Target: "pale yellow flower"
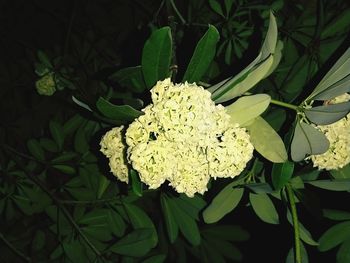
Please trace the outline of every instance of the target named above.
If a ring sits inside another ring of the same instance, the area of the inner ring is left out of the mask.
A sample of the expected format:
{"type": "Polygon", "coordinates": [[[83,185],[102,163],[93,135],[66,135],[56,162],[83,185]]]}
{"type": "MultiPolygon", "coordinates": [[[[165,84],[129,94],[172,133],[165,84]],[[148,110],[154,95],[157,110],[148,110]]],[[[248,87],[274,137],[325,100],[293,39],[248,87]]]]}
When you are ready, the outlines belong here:
{"type": "Polygon", "coordinates": [[[50,96],[54,94],[56,90],[56,84],[54,78],[54,73],[50,73],[45,75],[38,80],[37,80],[35,84],[37,92],[41,95],[50,96]]]}

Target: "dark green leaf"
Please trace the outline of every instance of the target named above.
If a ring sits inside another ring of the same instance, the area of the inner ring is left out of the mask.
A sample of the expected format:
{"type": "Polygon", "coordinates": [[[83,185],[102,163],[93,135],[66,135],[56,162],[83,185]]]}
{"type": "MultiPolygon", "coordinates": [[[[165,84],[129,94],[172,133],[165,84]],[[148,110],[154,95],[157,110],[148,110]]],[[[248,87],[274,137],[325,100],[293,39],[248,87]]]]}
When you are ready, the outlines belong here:
{"type": "Polygon", "coordinates": [[[331,209],[323,209],[323,216],[329,219],[334,220],[341,221],[346,220],[350,220],[350,212],[346,211],[337,210],[331,209]]]}
{"type": "Polygon", "coordinates": [[[83,154],[87,152],[88,151],[90,147],[87,141],[86,134],[86,130],[84,126],[82,127],[80,127],[77,131],[74,138],[74,149],[78,152],[83,154]]]}
{"type": "Polygon", "coordinates": [[[242,188],[232,188],[237,184],[236,180],[228,185],[216,195],[210,204],[203,212],[203,218],[206,223],[214,223],[218,221],[235,208],[239,203],[243,195],[244,189],[242,188]]]}
{"type": "Polygon", "coordinates": [[[38,57],[40,62],[44,65],[45,65],[45,67],[52,69],[53,67],[53,66],[45,52],[41,51],[43,50],[39,50],[37,51],[37,55],[38,57]]]}
{"type": "Polygon", "coordinates": [[[53,165],[52,167],[66,174],[72,175],[76,173],[76,171],[74,167],[68,165],[60,164],[56,164],[58,165],[53,165]]]}
{"type": "Polygon", "coordinates": [[[58,147],[59,150],[61,150],[63,146],[64,140],[64,134],[62,125],[55,121],[50,121],[49,126],[51,134],[51,135],[56,143],[58,147]]]}
{"type": "Polygon", "coordinates": [[[332,176],[336,179],[350,179],[350,166],[349,164],[344,167],[340,169],[336,170],[331,170],[330,172],[332,176]]]}
{"type": "Polygon", "coordinates": [[[111,180],[109,180],[106,176],[100,175],[99,178],[99,183],[97,194],[97,198],[100,199],[103,195],[107,189],[111,182],[111,180]]]}
{"type": "Polygon", "coordinates": [[[160,255],[156,255],[148,258],[145,260],[141,262],[143,263],[161,263],[165,262],[166,256],[167,255],[161,254],[160,255]]]}
{"type": "Polygon", "coordinates": [[[143,49],[142,54],[142,70],[145,82],[147,87],[150,88],[154,86],[158,80],[163,80],[170,76],[170,67],[172,52],[172,40],[171,31],[170,27],[163,27],[153,32],[150,37],[146,42],[143,49]]]}
{"type": "Polygon", "coordinates": [[[323,234],[319,240],[319,245],[318,249],[321,251],[326,251],[331,249],[337,246],[341,243],[350,238],[350,221],[346,221],[335,225],[330,228],[323,234]]]}
{"type": "Polygon", "coordinates": [[[135,170],[131,169],[130,169],[129,173],[131,180],[132,189],[135,195],[139,196],[140,197],[142,196],[143,188],[142,182],[141,182],[138,174],[135,170]]]}
{"type": "Polygon", "coordinates": [[[314,127],[306,123],[297,121],[296,128],[295,126],[294,136],[291,145],[291,154],[293,161],[298,162],[304,159],[307,154],[315,155],[316,154],[321,154],[327,151],[329,147],[329,142],[325,135],[314,127]]]}
{"type": "Polygon", "coordinates": [[[41,138],[39,142],[43,149],[50,152],[56,153],[58,150],[57,144],[52,140],[47,138],[41,138]]]}
{"type": "Polygon", "coordinates": [[[161,205],[163,214],[165,221],[167,231],[169,239],[171,243],[174,243],[177,238],[178,234],[178,226],[174,215],[170,205],[168,199],[165,195],[161,195],[161,205]]]}
{"type": "Polygon", "coordinates": [[[109,209],[107,215],[107,221],[110,228],[113,234],[119,237],[123,235],[124,235],[126,229],[126,225],[124,221],[120,215],[115,211],[111,209],[109,209]]]}
{"type": "Polygon", "coordinates": [[[337,257],[337,263],[349,263],[350,261],[350,238],[349,238],[344,242],[343,242],[338,251],[337,254],[336,259],[337,257]]]}
{"type": "Polygon", "coordinates": [[[142,71],[142,67],[140,66],[135,66],[137,67],[132,67],[124,68],[118,71],[110,76],[109,77],[110,80],[118,82],[120,85],[129,89],[134,92],[139,93],[143,92],[146,88],[145,82],[143,78],[142,71]]]}
{"type": "Polygon", "coordinates": [[[345,102],[343,103],[333,104],[322,106],[313,107],[310,109],[305,109],[305,113],[308,119],[312,122],[319,125],[327,125],[335,122],[341,119],[346,116],[349,112],[350,108],[350,102],[345,102]]]}
{"type": "Polygon", "coordinates": [[[274,224],[279,224],[279,217],[276,209],[273,203],[267,194],[258,194],[250,193],[249,196],[250,202],[255,212],[259,218],[263,221],[267,223],[274,224]]]}
{"type": "Polygon", "coordinates": [[[220,15],[220,16],[225,17],[221,6],[219,2],[216,0],[209,0],[209,4],[210,6],[214,11],[215,12],[220,15]]]}
{"type": "Polygon", "coordinates": [[[324,180],[308,181],[307,183],[319,188],[320,188],[333,191],[346,191],[350,190],[350,179],[340,179],[336,180],[324,180]]]}
{"type": "Polygon", "coordinates": [[[187,81],[191,83],[200,81],[208,69],[215,55],[216,45],[219,40],[219,34],[217,30],[214,26],[210,25],[207,31],[198,43],[193,54],[183,78],[183,82],[187,81]]]}
{"type": "Polygon", "coordinates": [[[96,105],[97,108],[104,116],[113,120],[122,121],[132,121],[143,114],[143,112],[137,110],[128,105],[115,105],[104,99],[104,98],[100,97],[97,102],[96,105]]]}
{"type": "Polygon", "coordinates": [[[275,189],[278,190],[282,188],[288,183],[291,178],[293,174],[294,168],[294,163],[288,161],[284,163],[274,164],[272,170],[272,182],[275,189]]]}
{"type": "Polygon", "coordinates": [[[140,228],[133,231],[121,239],[116,243],[109,248],[109,250],[115,253],[128,256],[137,257],[141,257],[145,255],[150,251],[153,246],[152,245],[152,241],[151,241],[153,233],[153,230],[148,228],[140,228]]]}
{"type": "Polygon", "coordinates": [[[79,240],[70,240],[66,239],[63,243],[63,248],[65,253],[68,257],[73,263],[87,262],[89,261],[87,257],[86,256],[85,250],[83,246],[79,240]]]}
{"type": "Polygon", "coordinates": [[[75,158],[78,157],[78,154],[74,152],[65,152],[63,153],[59,156],[51,160],[51,163],[54,164],[59,164],[64,163],[68,161],[70,161],[75,158]]]}
{"type": "Polygon", "coordinates": [[[206,206],[206,202],[200,197],[199,196],[189,197],[184,194],[180,194],[180,198],[176,198],[176,201],[182,209],[183,210],[191,217],[199,221],[199,212],[206,206]]]}
{"type": "Polygon", "coordinates": [[[44,161],[45,160],[45,156],[44,152],[39,143],[36,139],[31,139],[27,142],[27,146],[29,151],[36,159],[40,161],[44,161]]]}
{"type": "Polygon", "coordinates": [[[76,114],[67,121],[63,126],[63,131],[64,135],[71,135],[83,122],[84,121],[82,117],[78,114],[76,114]]]}

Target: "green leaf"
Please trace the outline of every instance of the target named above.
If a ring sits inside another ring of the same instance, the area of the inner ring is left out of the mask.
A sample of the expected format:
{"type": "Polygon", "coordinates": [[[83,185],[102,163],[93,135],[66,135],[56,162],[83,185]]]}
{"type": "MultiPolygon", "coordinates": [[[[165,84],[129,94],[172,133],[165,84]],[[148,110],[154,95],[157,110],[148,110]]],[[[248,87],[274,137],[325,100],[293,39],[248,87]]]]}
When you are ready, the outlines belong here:
{"type": "Polygon", "coordinates": [[[280,190],[282,188],[288,183],[292,176],[294,171],[294,163],[289,161],[282,163],[274,164],[272,170],[272,181],[273,185],[276,190],[280,190]]]}
{"type": "Polygon", "coordinates": [[[340,221],[345,220],[350,220],[350,212],[346,211],[337,210],[331,209],[323,209],[323,216],[329,219],[334,220],[340,221]]]}
{"type": "Polygon", "coordinates": [[[350,48],[348,48],[342,56],[338,60],[335,64],[328,72],[316,87],[314,90],[306,100],[306,101],[315,100],[326,100],[331,99],[346,92],[350,91],[350,74],[349,70],[350,66],[350,48]]]}
{"type": "Polygon", "coordinates": [[[323,30],[321,34],[321,38],[323,39],[331,37],[335,37],[333,36],[338,33],[342,33],[343,31],[347,31],[350,26],[350,22],[349,19],[350,15],[350,11],[349,9],[345,9],[343,10],[339,10],[343,13],[337,14],[337,15],[336,19],[332,19],[332,20],[323,30]]]}
{"type": "Polygon", "coordinates": [[[175,219],[175,217],[172,210],[167,197],[165,195],[161,195],[161,205],[163,214],[165,221],[167,231],[170,242],[173,244],[177,238],[178,234],[178,230],[179,228],[175,219]]]}
{"type": "MultiPolygon", "coordinates": [[[[308,258],[307,249],[306,251],[305,247],[302,242],[300,242],[301,258],[301,262],[299,263],[307,263],[309,262],[308,258]]],[[[286,259],[286,263],[294,263],[296,262],[295,259],[294,247],[292,247],[289,251],[286,259]]]]}
{"type": "Polygon", "coordinates": [[[273,203],[267,194],[258,194],[250,193],[249,196],[250,202],[255,212],[259,218],[263,221],[267,223],[274,224],[279,224],[279,217],[276,209],[273,203]]]}
{"type": "Polygon", "coordinates": [[[65,136],[73,134],[83,122],[84,121],[82,117],[78,114],[76,114],[67,121],[63,126],[63,132],[65,136]]]}
{"type": "Polygon", "coordinates": [[[85,250],[83,246],[79,240],[70,240],[66,239],[62,244],[63,245],[63,249],[68,258],[74,263],[87,262],[89,262],[89,260],[86,255],[85,252],[85,250]]]}
{"type": "Polygon", "coordinates": [[[135,194],[136,195],[140,197],[142,196],[143,188],[142,182],[141,182],[138,174],[135,170],[131,169],[130,168],[129,175],[130,173],[131,183],[132,189],[135,194]]]}
{"type": "Polygon", "coordinates": [[[45,154],[41,146],[37,140],[35,139],[30,139],[27,143],[27,147],[29,151],[36,159],[40,161],[44,161],[45,159],[45,154]]]}
{"type": "Polygon", "coordinates": [[[255,118],[259,116],[266,110],[270,103],[271,99],[270,95],[264,94],[257,94],[255,95],[242,97],[230,105],[226,106],[227,113],[230,115],[230,119],[232,123],[237,123],[243,126],[255,118]]]}
{"type": "Polygon", "coordinates": [[[328,190],[335,191],[349,191],[350,189],[350,179],[339,179],[337,180],[325,180],[307,181],[306,183],[310,184],[316,187],[328,190]]]}
{"type": "Polygon", "coordinates": [[[212,99],[217,103],[224,102],[241,95],[246,92],[254,86],[261,80],[266,77],[270,70],[273,65],[275,48],[276,48],[277,38],[277,26],[276,21],[274,15],[270,12],[270,21],[268,30],[263,44],[260,52],[256,59],[237,75],[231,78],[229,78],[215,85],[208,89],[212,94],[212,99]]]}
{"type": "Polygon", "coordinates": [[[327,151],[329,147],[329,142],[325,135],[314,127],[310,125],[303,122],[297,121],[291,146],[291,155],[293,161],[298,162],[304,159],[307,154],[315,155],[316,154],[321,154],[327,151]]]}
{"type": "Polygon", "coordinates": [[[350,261],[350,237],[349,239],[344,242],[343,242],[338,251],[336,256],[337,260],[337,263],[349,263],[350,261]]]}
{"type": "Polygon", "coordinates": [[[206,202],[200,197],[198,195],[193,197],[188,197],[188,196],[184,194],[180,194],[180,197],[175,199],[177,200],[176,201],[179,205],[183,211],[184,211],[191,217],[198,221],[199,221],[199,212],[206,206],[206,202]]]}
{"type": "Polygon", "coordinates": [[[157,255],[150,257],[143,261],[141,262],[144,263],[161,263],[165,262],[166,256],[167,255],[162,254],[158,254],[160,255],[157,255]]]}
{"type": "Polygon", "coordinates": [[[234,242],[245,241],[249,239],[250,237],[249,233],[240,226],[236,225],[213,225],[209,227],[201,231],[201,232],[204,236],[208,236],[211,240],[211,238],[216,238],[228,241],[234,242]]]}
{"type": "Polygon", "coordinates": [[[52,167],[64,173],[65,174],[67,174],[72,175],[76,173],[76,172],[75,168],[68,165],[62,164],[56,164],[58,165],[53,165],[52,167]]]}
{"type": "Polygon", "coordinates": [[[327,251],[337,246],[341,243],[350,238],[350,221],[346,221],[346,222],[339,223],[335,225],[330,228],[320,237],[318,249],[321,251],[327,251]]]}
{"type": "Polygon", "coordinates": [[[50,131],[53,138],[57,145],[59,150],[62,150],[63,145],[64,141],[64,134],[62,125],[55,121],[50,121],[49,126],[50,131]]]}
{"type": "Polygon", "coordinates": [[[152,241],[153,230],[148,228],[141,228],[133,231],[121,239],[116,243],[109,248],[109,250],[115,253],[127,256],[137,257],[141,257],[147,254],[151,250],[152,246],[152,241]]]}
{"type": "Polygon", "coordinates": [[[216,0],[209,0],[209,4],[210,6],[213,10],[213,11],[223,17],[225,17],[221,6],[219,2],[216,0]]]}
{"type": "Polygon", "coordinates": [[[332,176],[336,179],[343,179],[347,178],[350,179],[350,166],[349,164],[344,167],[340,169],[336,170],[331,170],[330,172],[332,176]]]}
{"type": "Polygon", "coordinates": [[[163,27],[153,32],[150,37],[146,42],[143,49],[142,54],[142,70],[144,79],[147,87],[150,88],[154,86],[158,80],[163,80],[170,76],[170,67],[172,52],[172,40],[171,31],[170,27],[163,27]]]}
{"type": "Polygon", "coordinates": [[[305,113],[307,118],[312,122],[319,125],[327,125],[335,122],[341,119],[346,116],[349,112],[350,108],[350,102],[345,102],[343,103],[333,104],[322,106],[313,107],[310,109],[305,109],[305,113]]]}
{"type": "Polygon", "coordinates": [[[74,152],[65,152],[63,153],[59,156],[51,160],[51,163],[54,164],[58,164],[65,163],[65,162],[73,160],[73,159],[78,157],[78,154],[74,152]]]}
{"type": "Polygon", "coordinates": [[[181,232],[184,236],[192,245],[196,246],[200,244],[201,240],[201,238],[197,223],[196,223],[195,219],[191,218],[185,211],[183,211],[176,201],[176,199],[168,199],[170,206],[170,207],[174,213],[173,214],[181,232]]]}
{"type": "Polygon", "coordinates": [[[126,225],[120,214],[118,213],[112,209],[109,209],[107,215],[107,220],[109,227],[114,235],[118,236],[119,237],[123,235],[124,235],[126,229],[126,225]]]}
{"type": "Polygon", "coordinates": [[[256,117],[252,123],[246,126],[247,129],[250,135],[251,141],[256,151],[257,151],[264,157],[270,161],[276,163],[282,163],[286,161],[288,157],[286,149],[284,144],[281,138],[271,126],[261,117],[256,117]]]}
{"type": "Polygon", "coordinates": [[[40,62],[46,66],[47,68],[52,69],[53,67],[53,66],[45,52],[41,51],[43,50],[38,50],[37,53],[38,58],[40,62]]]}
{"type": "Polygon", "coordinates": [[[196,47],[188,66],[183,78],[183,82],[187,81],[190,83],[197,82],[201,80],[203,76],[207,71],[215,55],[216,45],[219,40],[219,33],[215,27],[210,24],[207,31],[204,35],[199,41],[196,47]]]}
{"type": "Polygon", "coordinates": [[[78,99],[74,96],[72,96],[72,99],[74,103],[75,103],[79,106],[91,112],[93,112],[93,111],[88,104],[85,103],[78,99]]]}
{"type": "Polygon", "coordinates": [[[103,195],[110,184],[112,182],[105,176],[101,176],[103,175],[99,176],[99,185],[97,193],[97,198],[100,199],[103,195]]]}
{"type": "Polygon", "coordinates": [[[39,143],[42,147],[44,150],[55,153],[58,152],[58,147],[56,143],[52,140],[47,138],[41,138],[39,141],[39,143]]]}
{"type": "Polygon", "coordinates": [[[88,151],[90,146],[87,141],[86,134],[86,130],[84,126],[81,126],[77,131],[74,138],[74,147],[75,151],[76,151],[83,154],[87,152],[88,151]]]}
{"type": "Polygon", "coordinates": [[[243,195],[244,189],[242,188],[233,188],[238,182],[234,181],[221,190],[214,198],[210,204],[203,212],[203,218],[206,223],[214,223],[218,221],[235,208],[239,203],[243,195]]]}
{"type": "Polygon", "coordinates": [[[114,120],[121,121],[132,121],[136,118],[140,116],[144,113],[135,109],[128,105],[115,105],[101,97],[97,101],[96,105],[97,109],[106,117],[114,120]]]}
{"type": "Polygon", "coordinates": [[[138,66],[134,67],[130,67],[124,68],[116,72],[109,76],[109,79],[117,82],[122,86],[127,88],[134,92],[139,93],[143,92],[146,88],[146,85],[143,76],[142,72],[142,68],[141,66],[138,66]]]}

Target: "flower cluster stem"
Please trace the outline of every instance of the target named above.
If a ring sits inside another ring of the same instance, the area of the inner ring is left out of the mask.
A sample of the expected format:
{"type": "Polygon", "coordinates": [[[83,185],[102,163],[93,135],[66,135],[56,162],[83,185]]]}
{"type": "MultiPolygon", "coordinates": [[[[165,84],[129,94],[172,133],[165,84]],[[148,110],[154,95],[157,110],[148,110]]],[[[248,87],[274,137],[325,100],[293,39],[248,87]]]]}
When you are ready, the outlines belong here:
{"type": "Polygon", "coordinates": [[[269,103],[273,104],[287,108],[294,110],[297,112],[299,112],[299,107],[295,105],[280,101],[272,99],[271,98],[271,102],[269,103]]]}

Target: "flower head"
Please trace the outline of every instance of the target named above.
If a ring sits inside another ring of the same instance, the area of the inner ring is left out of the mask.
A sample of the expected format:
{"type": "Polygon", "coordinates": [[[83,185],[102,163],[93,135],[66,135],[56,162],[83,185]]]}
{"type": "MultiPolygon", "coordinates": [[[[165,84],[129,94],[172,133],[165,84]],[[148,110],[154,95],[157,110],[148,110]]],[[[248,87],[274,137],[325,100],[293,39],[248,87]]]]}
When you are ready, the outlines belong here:
{"type": "MultiPolygon", "coordinates": [[[[350,163],[350,112],[348,115],[336,122],[328,125],[321,125],[317,126],[326,136],[330,143],[329,149],[325,153],[318,155],[312,155],[311,158],[315,167],[318,167],[319,169],[334,170],[339,169],[345,166],[350,163]]],[[[330,104],[334,104],[349,101],[350,99],[350,94],[346,93],[329,101],[330,104]]]]}
{"type": "Polygon", "coordinates": [[[41,95],[50,96],[54,94],[56,90],[56,84],[54,78],[54,73],[50,73],[45,75],[38,80],[37,80],[35,84],[37,92],[41,95]]]}

